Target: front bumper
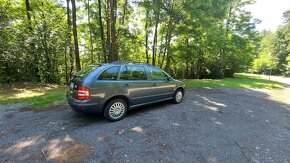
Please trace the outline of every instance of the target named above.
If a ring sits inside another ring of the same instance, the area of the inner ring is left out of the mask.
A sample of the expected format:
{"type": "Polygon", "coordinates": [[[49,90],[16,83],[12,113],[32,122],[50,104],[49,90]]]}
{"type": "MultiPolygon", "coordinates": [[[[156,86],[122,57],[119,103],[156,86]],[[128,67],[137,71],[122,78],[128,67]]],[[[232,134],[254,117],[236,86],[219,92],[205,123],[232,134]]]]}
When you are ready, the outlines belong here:
{"type": "Polygon", "coordinates": [[[84,113],[102,113],[103,109],[103,105],[96,103],[89,103],[89,101],[81,101],[76,99],[72,97],[68,94],[67,95],[67,101],[70,106],[74,111],[84,113]]]}

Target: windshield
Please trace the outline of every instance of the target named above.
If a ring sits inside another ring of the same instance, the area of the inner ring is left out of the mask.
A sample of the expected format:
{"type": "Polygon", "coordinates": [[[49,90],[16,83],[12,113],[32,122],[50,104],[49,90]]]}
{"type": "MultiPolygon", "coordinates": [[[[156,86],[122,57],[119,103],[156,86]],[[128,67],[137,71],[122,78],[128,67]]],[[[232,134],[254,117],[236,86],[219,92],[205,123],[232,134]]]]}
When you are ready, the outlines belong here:
{"type": "Polygon", "coordinates": [[[102,65],[91,65],[84,67],[84,68],[77,72],[74,76],[78,78],[83,79],[87,76],[92,72],[101,66],[102,65]]]}

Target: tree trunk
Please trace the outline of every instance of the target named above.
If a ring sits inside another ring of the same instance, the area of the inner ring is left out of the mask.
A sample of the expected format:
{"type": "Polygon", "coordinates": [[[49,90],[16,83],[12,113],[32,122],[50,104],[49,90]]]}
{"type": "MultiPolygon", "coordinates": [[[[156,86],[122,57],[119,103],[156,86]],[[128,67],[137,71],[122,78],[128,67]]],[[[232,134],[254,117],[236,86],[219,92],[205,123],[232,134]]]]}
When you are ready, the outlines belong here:
{"type": "Polygon", "coordinates": [[[67,59],[67,48],[66,46],[64,51],[65,63],[65,74],[66,80],[66,84],[67,86],[69,81],[68,72],[67,59]]]}
{"type": "Polygon", "coordinates": [[[116,52],[116,20],[117,14],[116,16],[117,6],[117,1],[115,0],[109,0],[110,8],[110,35],[111,37],[109,53],[111,63],[112,61],[116,61],[118,60],[118,56],[116,52]]]}
{"type": "Polygon", "coordinates": [[[69,70],[70,79],[73,75],[74,63],[73,55],[73,51],[71,41],[71,24],[70,9],[70,5],[69,7],[70,0],[66,0],[67,4],[67,27],[68,25],[67,34],[67,40],[68,38],[67,42],[68,48],[69,46],[68,50],[70,65],[70,72],[69,70]]]}
{"type": "Polygon", "coordinates": [[[148,44],[148,36],[149,38],[148,29],[148,23],[149,11],[150,10],[146,9],[146,13],[145,24],[145,46],[146,60],[147,64],[149,64],[149,58],[148,49],[149,51],[148,44]]]}
{"type": "Polygon", "coordinates": [[[93,65],[94,61],[93,46],[92,39],[92,32],[90,20],[90,5],[89,1],[91,0],[88,0],[88,6],[87,13],[88,19],[89,33],[90,37],[89,35],[90,39],[90,50],[91,62],[93,65]]]}
{"type": "Polygon", "coordinates": [[[71,0],[72,6],[72,10],[73,26],[73,35],[74,39],[75,51],[75,55],[76,65],[77,71],[80,71],[81,69],[80,60],[79,53],[78,38],[77,30],[76,19],[76,9],[75,0],[71,0]]]}
{"type": "MultiPolygon", "coordinates": [[[[32,39],[32,41],[30,43],[30,52],[32,55],[34,59],[33,67],[34,71],[34,73],[33,77],[35,77],[37,82],[40,82],[40,77],[38,65],[39,63],[38,54],[36,53],[36,49],[34,41],[34,39],[32,39]]],[[[33,36],[33,30],[32,25],[31,14],[32,10],[30,6],[30,2],[29,0],[25,0],[26,6],[26,11],[28,23],[28,30],[31,36],[32,34],[33,36]]],[[[31,37],[33,37],[32,35],[31,37]]]]}
{"type": "Polygon", "coordinates": [[[119,50],[119,41],[122,34],[123,36],[124,32],[123,32],[126,16],[126,9],[128,4],[128,0],[125,0],[124,5],[122,7],[122,16],[120,15],[121,18],[119,18],[120,22],[119,28],[118,28],[116,36],[116,42],[115,49],[115,53],[117,56],[118,58],[119,50]]]}
{"type": "Polygon", "coordinates": [[[106,21],[107,31],[106,46],[106,55],[108,58],[107,60],[108,62],[111,61],[110,56],[110,50],[111,46],[110,48],[111,42],[111,27],[110,29],[111,25],[109,24],[111,24],[109,12],[110,12],[110,5],[109,0],[107,0],[106,13],[106,21]]]}
{"type": "MultiPolygon", "coordinates": [[[[104,62],[105,62],[107,61],[106,56],[106,52],[105,43],[106,43],[104,35],[104,31],[102,19],[102,13],[101,4],[101,0],[98,0],[98,9],[99,9],[98,13],[99,17],[97,18],[99,18],[100,30],[101,37],[101,41],[103,52],[104,62]]],[[[99,62],[101,62],[100,60],[99,62]]]]}
{"type": "Polygon", "coordinates": [[[156,51],[157,41],[158,32],[159,18],[160,13],[159,8],[156,15],[155,23],[154,38],[152,48],[152,65],[155,65],[156,57],[156,53],[157,49],[156,51]]]}
{"type": "MultiPolygon", "coordinates": [[[[48,28],[47,30],[48,24],[47,26],[46,16],[44,12],[42,12],[42,18],[41,16],[42,24],[42,28],[41,37],[42,47],[44,55],[45,61],[45,77],[46,81],[44,82],[53,83],[53,71],[51,58],[49,48],[48,49],[47,36],[48,36],[47,34],[48,28]]],[[[41,3],[42,7],[44,7],[44,3],[43,2],[41,3]]]]}
{"type": "Polygon", "coordinates": [[[126,7],[128,3],[128,0],[125,0],[125,2],[123,8],[123,14],[122,18],[121,25],[124,25],[126,16],[126,7]]]}
{"type": "MultiPolygon", "coordinates": [[[[171,62],[170,57],[171,57],[170,54],[171,50],[170,52],[170,47],[172,36],[172,31],[174,27],[173,24],[173,19],[171,13],[170,16],[168,24],[168,30],[167,35],[168,33],[165,47],[166,51],[166,63],[165,70],[168,71],[169,71],[170,67],[170,60],[171,62]]],[[[172,4],[171,9],[172,12],[173,10],[173,5],[175,4],[172,4]]],[[[162,63],[163,65],[163,60],[162,63]]]]}

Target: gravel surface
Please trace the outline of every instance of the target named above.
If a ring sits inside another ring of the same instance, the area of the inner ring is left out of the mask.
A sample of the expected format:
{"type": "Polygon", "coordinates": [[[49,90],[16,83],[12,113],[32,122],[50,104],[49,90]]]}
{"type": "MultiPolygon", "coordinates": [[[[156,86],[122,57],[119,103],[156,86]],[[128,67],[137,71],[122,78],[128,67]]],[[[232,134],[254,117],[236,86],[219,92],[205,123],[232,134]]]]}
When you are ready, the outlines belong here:
{"type": "Polygon", "coordinates": [[[187,91],[183,102],[177,105],[170,102],[164,102],[135,109],[129,112],[127,116],[122,121],[111,123],[100,116],[79,114],[74,112],[66,106],[59,106],[42,112],[27,111],[19,112],[18,109],[23,106],[22,104],[6,106],[0,104],[0,162],[10,161],[14,162],[21,161],[45,161],[52,162],[56,161],[114,162],[290,162],[290,130],[289,105],[284,105],[271,100],[268,94],[256,90],[240,89],[219,89],[202,88],[187,91]]]}

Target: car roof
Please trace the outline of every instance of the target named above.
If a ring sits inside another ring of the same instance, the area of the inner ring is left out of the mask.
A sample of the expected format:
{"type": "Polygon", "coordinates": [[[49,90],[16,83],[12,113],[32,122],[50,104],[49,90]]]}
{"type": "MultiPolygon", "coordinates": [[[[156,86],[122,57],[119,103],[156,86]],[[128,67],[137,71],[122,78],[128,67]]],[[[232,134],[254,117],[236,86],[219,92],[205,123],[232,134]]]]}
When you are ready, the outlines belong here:
{"type": "Polygon", "coordinates": [[[124,62],[116,61],[114,62],[108,63],[104,63],[92,64],[95,65],[107,66],[114,65],[138,65],[143,66],[156,67],[150,64],[143,63],[129,62],[124,62]]]}

